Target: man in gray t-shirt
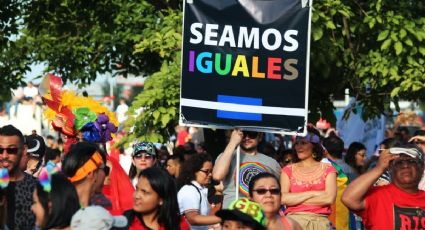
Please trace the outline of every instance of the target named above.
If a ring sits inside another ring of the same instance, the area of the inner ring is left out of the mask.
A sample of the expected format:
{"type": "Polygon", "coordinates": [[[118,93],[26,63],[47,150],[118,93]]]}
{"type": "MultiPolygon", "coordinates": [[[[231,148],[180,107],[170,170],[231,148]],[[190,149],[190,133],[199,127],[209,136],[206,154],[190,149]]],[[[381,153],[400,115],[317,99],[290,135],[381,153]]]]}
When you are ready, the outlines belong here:
{"type": "Polygon", "coordinates": [[[236,177],[236,153],[235,149],[240,145],[241,150],[240,155],[239,185],[238,184],[239,196],[240,197],[248,196],[248,186],[251,178],[261,172],[268,172],[274,174],[278,179],[280,176],[280,166],[276,160],[257,151],[257,147],[262,137],[261,133],[248,131],[241,132],[238,128],[232,131],[230,140],[223,153],[218,156],[213,169],[213,179],[223,181],[224,186],[223,197],[223,208],[227,208],[234,199],[235,201],[236,177]]]}

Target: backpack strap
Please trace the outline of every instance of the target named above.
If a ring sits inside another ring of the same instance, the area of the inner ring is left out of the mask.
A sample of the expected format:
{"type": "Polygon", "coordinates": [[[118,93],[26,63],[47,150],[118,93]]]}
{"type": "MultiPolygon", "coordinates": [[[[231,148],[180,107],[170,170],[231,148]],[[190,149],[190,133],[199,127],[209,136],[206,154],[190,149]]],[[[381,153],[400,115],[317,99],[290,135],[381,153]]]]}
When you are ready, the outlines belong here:
{"type": "Polygon", "coordinates": [[[201,206],[202,196],[200,191],[199,188],[192,183],[190,181],[190,185],[194,187],[198,193],[200,197],[199,204],[199,213],[201,210],[201,206]]]}

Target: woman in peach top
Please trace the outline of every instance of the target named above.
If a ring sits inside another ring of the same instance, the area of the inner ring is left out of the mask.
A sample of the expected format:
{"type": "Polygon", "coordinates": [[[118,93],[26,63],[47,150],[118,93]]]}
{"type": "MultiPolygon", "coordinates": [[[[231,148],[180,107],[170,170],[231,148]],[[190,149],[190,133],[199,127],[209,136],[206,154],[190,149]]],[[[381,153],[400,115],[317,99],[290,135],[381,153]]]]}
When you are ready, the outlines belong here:
{"type": "Polygon", "coordinates": [[[308,133],[306,137],[298,137],[294,143],[294,147],[297,153],[297,159],[296,163],[287,166],[282,169],[280,180],[282,192],[282,204],[286,205],[285,214],[299,223],[303,229],[330,229],[330,223],[327,217],[331,212],[331,204],[335,202],[337,188],[336,185],[336,171],[331,164],[320,162],[323,156],[323,149],[320,140],[320,135],[318,131],[312,127],[308,127],[308,133]]]}

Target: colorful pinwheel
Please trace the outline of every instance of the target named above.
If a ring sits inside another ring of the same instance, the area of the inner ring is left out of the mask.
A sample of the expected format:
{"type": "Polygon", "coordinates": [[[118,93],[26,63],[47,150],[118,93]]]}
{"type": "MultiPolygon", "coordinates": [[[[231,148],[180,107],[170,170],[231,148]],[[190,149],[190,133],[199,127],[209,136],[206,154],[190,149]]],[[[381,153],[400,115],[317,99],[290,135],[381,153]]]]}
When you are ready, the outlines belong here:
{"type": "Polygon", "coordinates": [[[7,168],[0,168],[0,188],[4,189],[5,188],[8,186],[10,180],[8,170],[7,168]]]}

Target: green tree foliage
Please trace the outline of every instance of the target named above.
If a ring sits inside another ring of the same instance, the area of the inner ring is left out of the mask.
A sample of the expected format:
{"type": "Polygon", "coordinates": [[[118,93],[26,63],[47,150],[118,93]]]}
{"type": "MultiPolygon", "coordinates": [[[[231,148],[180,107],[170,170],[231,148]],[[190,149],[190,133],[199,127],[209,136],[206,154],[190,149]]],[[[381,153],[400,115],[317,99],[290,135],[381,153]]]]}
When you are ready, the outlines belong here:
{"type": "MultiPolygon", "coordinates": [[[[98,73],[113,72],[118,75],[130,73],[148,76],[144,91],[137,96],[130,109],[132,115],[127,124],[133,127],[133,133],[127,136],[128,140],[136,137],[148,140],[162,142],[173,132],[173,128],[178,120],[182,10],[182,1],[172,0],[139,1],[109,0],[86,1],[70,0],[53,1],[49,0],[2,0],[0,4],[1,51],[0,60],[1,90],[3,94],[19,82],[31,63],[43,62],[48,64],[46,71],[52,71],[75,83],[88,83],[95,78],[98,73]]],[[[351,92],[364,107],[364,117],[369,117],[388,112],[391,101],[396,102],[401,99],[416,100],[423,100],[425,95],[425,28],[424,3],[420,1],[406,0],[395,1],[385,0],[323,0],[314,2],[312,22],[312,32],[310,80],[310,111],[309,120],[314,123],[320,115],[328,120],[334,121],[332,100],[342,94],[345,88],[349,88],[351,92]]]]}
{"type": "Polygon", "coordinates": [[[128,124],[134,129],[132,133],[125,137],[129,140],[137,138],[154,142],[163,142],[167,141],[169,136],[174,133],[174,128],[178,121],[180,86],[180,71],[182,31],[182,15],[181,11],[168,9],[158,14],[159,18],[154,20],[144,32],[142,41],[136,47],[136,53],[143,52],[151,52],[158,53],[163,60],[162,65],[158,72],[151,75],[145,82],[144,91],[136,97],[129,111],[130,117],[128,124]]]}
{"type": "Polygon", "coordinates": [[[26,1],[8,0],[2,0],[0,3],[0,100],[10,100],[10,89],[15,87],[22,83],[25,72],[30,70],[29,67],[30,59],[27,47],[23,41],[19,39],[19,31],[22,26],[23,19],[21,13],[26,6],[26,1]]]}
{"type": "Polygon", "coordinates": [[[333,96],[344,88],[348,87],[359,102],[365,107],[363,114],[364,118],[372,117],[382,113],[387,114],[390,110],[390,102],[395,102],[396,106],[399,99],[410,100],[424,100],[425,94],[425,51],[425,7],[423,2],[407,0],[394,2],[387,0],[359,1],[324,0],[314,2],[311,63],[312,63],[310,97],[312,117],[316,118],[319,111],[323,113],[328,120],[332,120],[332,107],[326,99],[333,96]]]}

